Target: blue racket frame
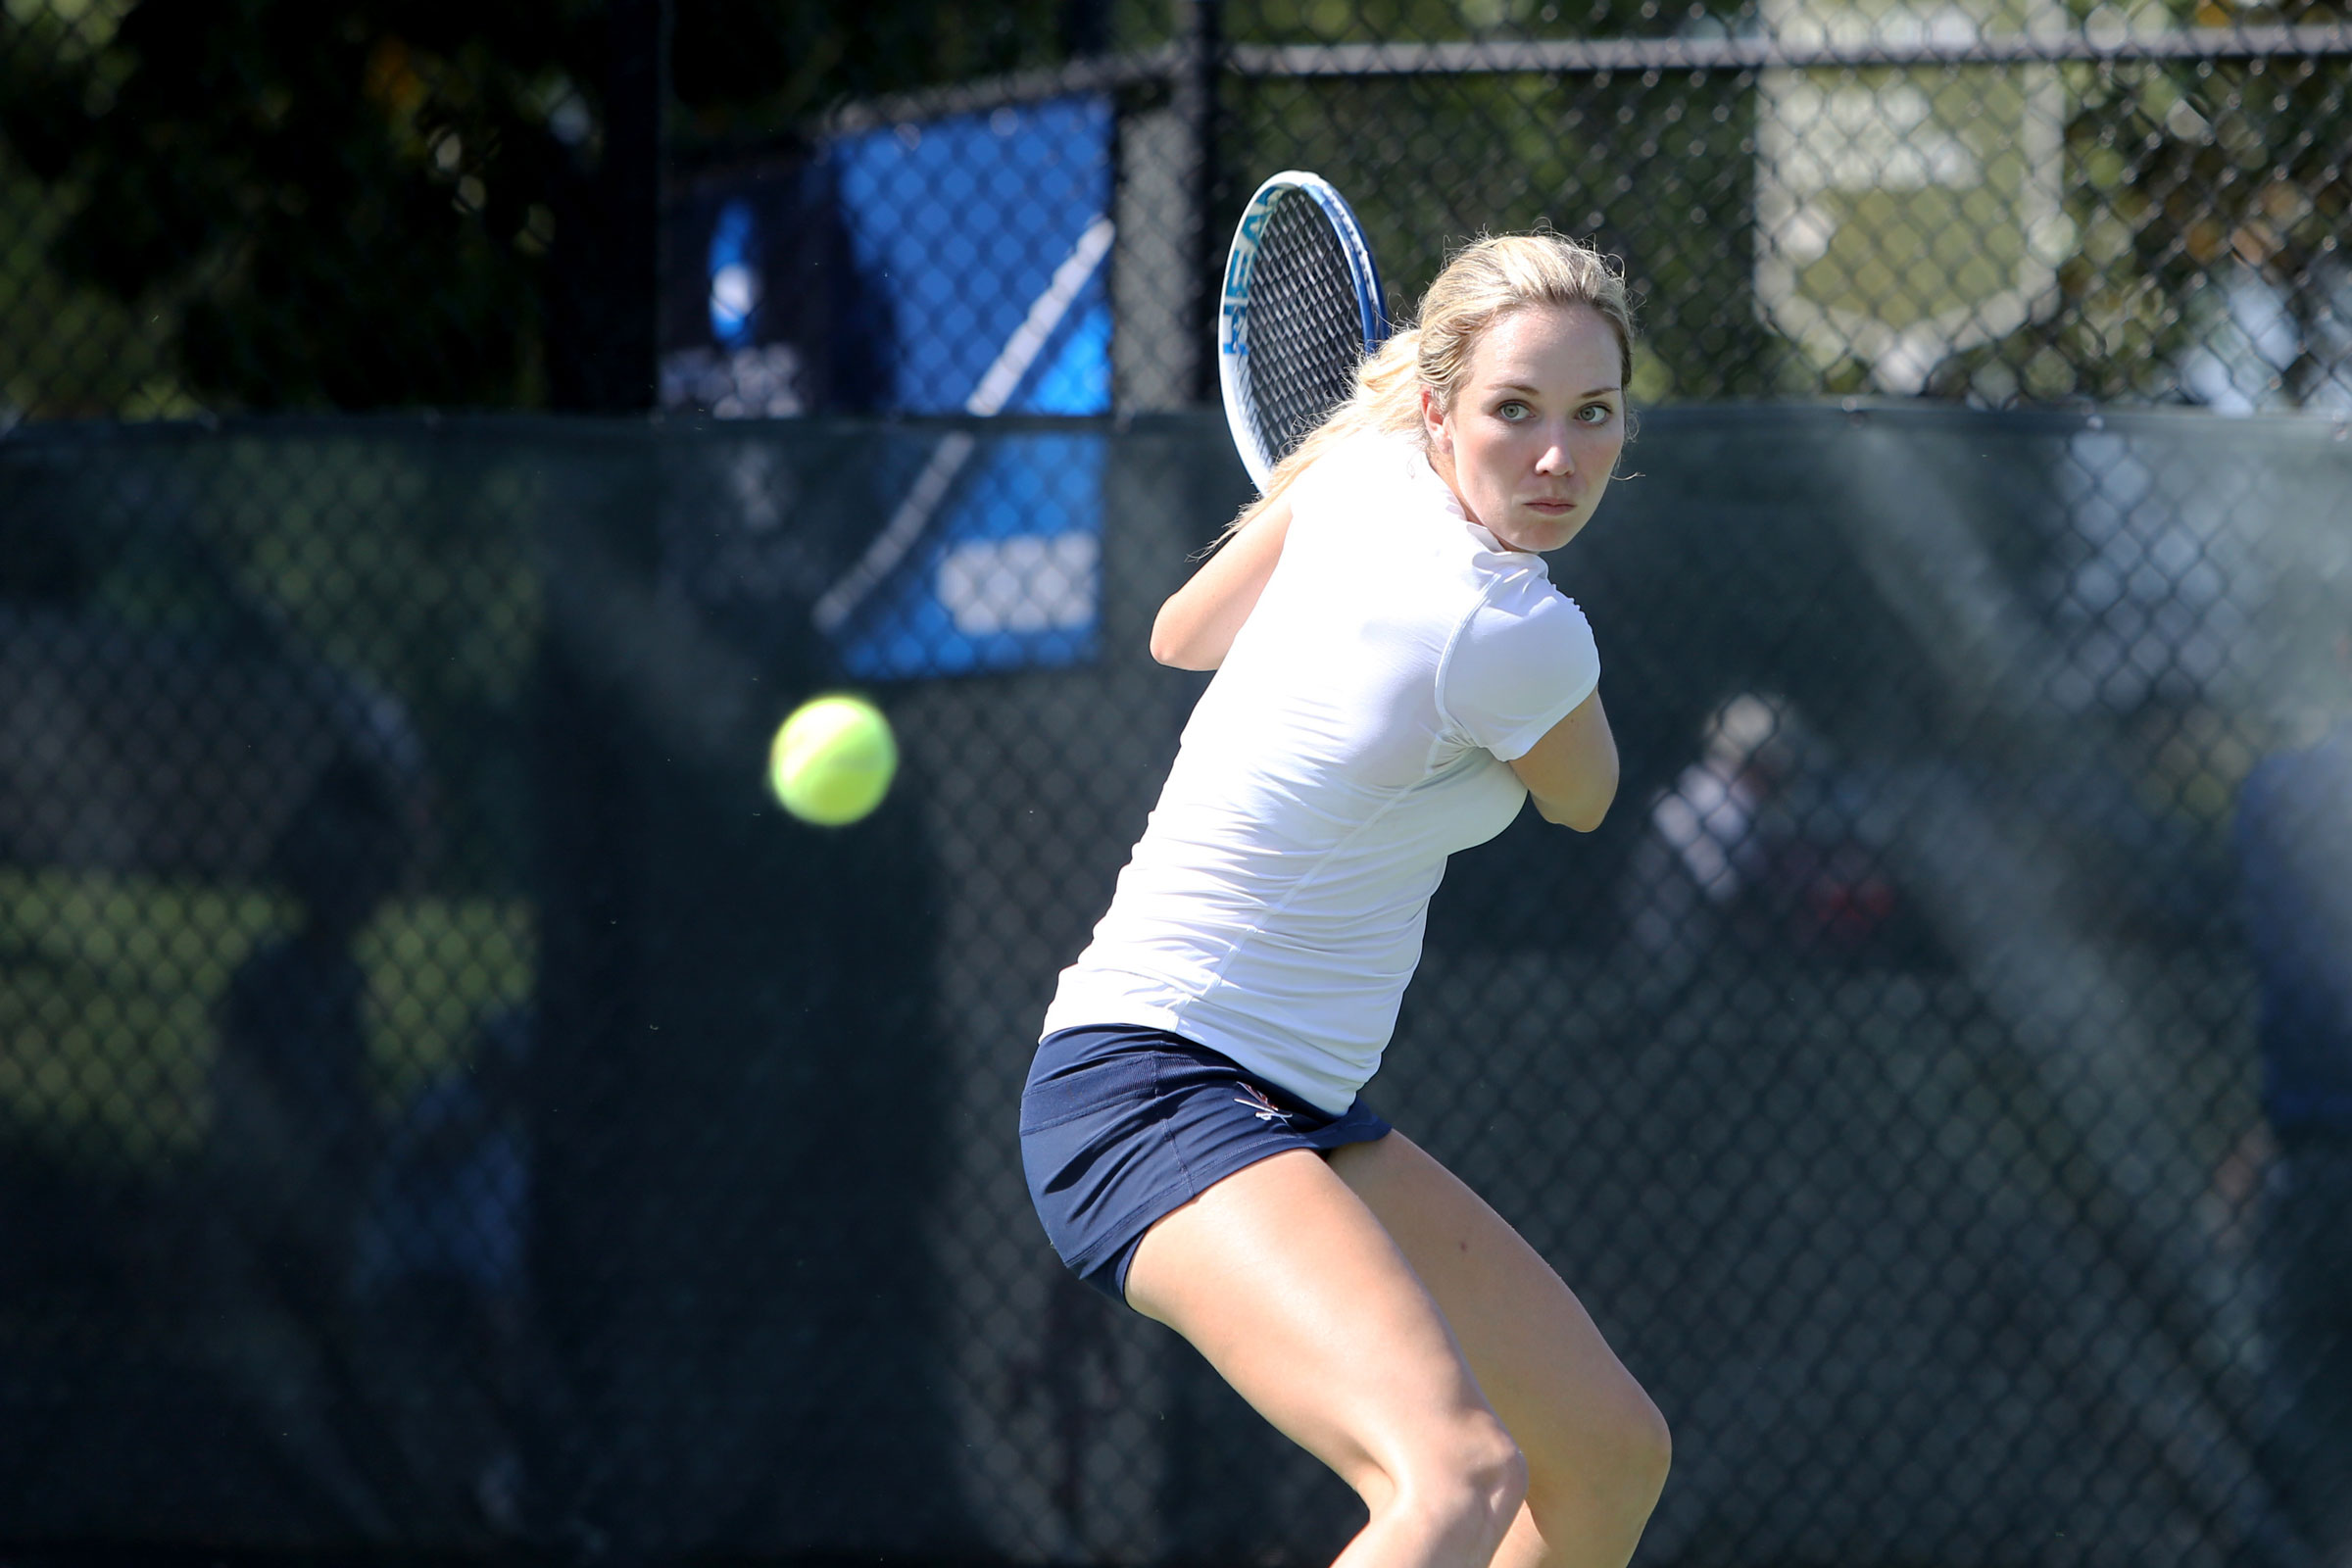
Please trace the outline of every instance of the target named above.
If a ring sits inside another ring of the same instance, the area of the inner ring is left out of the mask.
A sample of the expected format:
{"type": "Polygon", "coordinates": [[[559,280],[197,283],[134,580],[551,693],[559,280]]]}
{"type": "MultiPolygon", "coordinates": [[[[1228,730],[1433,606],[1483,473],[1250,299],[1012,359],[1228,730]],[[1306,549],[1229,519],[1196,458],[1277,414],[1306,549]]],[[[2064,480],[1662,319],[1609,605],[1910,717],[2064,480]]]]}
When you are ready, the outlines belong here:
{"type": "Polygon", "coordinates": [[[1254,191],[1238,224],[1226,261],[1216,331],[1216,350],[1222,402],[1237,450],[1260,494],[1264,491],[1274,463],[1246,406],[1242,375],[1249,352],[1249,303],[1260,232],[1276,203],[1295,193],[1312,198],[1330,220],[1341,244],[1357,303],[1365,354],[1375,352],[1389,335],[1383,290],[1375,260],[1352,209],[1330,182],[1310,172],[1293,170],[1272,174],[1254,191]]]}

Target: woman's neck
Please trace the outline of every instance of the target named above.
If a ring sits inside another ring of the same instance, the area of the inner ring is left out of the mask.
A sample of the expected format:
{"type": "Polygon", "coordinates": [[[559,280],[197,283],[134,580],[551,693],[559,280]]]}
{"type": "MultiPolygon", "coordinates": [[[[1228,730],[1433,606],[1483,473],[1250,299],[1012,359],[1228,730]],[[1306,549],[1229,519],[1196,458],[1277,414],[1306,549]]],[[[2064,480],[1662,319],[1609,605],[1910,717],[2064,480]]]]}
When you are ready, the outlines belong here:
{"type": "Polygon", "coordinates": [[[1465,519],[1477,523],[1477,517],[1462,495],[1456,479],[1456,470],[1452,453],[1443,451],[1432,445],[1425,449],[1426,458],[1432,470],[1445,483],[1465,519]]]}

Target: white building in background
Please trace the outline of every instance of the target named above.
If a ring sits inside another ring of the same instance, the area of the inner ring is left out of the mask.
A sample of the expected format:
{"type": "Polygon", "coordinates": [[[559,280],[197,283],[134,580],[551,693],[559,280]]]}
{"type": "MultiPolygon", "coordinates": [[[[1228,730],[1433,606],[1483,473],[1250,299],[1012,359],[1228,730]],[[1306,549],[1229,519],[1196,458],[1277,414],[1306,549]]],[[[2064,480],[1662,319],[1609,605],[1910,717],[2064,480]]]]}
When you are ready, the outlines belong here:
{"type": "MultiPolygon", "coordinates": [[[[2063,141],[2068,97],[2056,68],[2045,65],[1775,69],[1762,73],[1759,97],[1755,280],[1760,310],[1825,368],[1853,354],[1867,365],[1878,387],[1896,394],[1919,391],[1937,363],[1954,352],[2012,332],[2056,292],[2058,265],[2075,245],[2074,226],[2062,210],[2063,141]]],[[[1767,34],[1790,47],[1966,45],[1995,36],[2062,32],[2073,26],[2063,0],[1762,0],[1767,34]]]]}

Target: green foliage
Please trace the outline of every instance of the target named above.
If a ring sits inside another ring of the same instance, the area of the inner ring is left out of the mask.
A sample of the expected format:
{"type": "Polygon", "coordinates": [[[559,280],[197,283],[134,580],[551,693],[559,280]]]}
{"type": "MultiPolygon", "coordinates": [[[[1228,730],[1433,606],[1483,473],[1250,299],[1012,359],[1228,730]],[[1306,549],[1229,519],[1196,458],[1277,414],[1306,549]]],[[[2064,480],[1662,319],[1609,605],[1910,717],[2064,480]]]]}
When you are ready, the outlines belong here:
{"type": "MultiPolygon", "coordinates": [[[[110,873],[0,870],[0,1142],[39,1144],[79,1164],[136,1170],[194,1154],[209,1123],[211,1063],[218,1051],[219,1005],[237,967],[260,944],[288,927],[291,911],[266,893],[110,873]]],[[[519,902],[415,898],[388,905],[360,936],[355,955],[368,980],[364,1019],[377,1091],[387,1109],[432,1073],[461,1060],[481,1017],[529,998],[535,966],[533,911],[519,902]]]]}
{"type": "MultiPolygon", "coordinates": [[[[22,432],[0,455],[0,593],[71,608],[90,635],[195,668],[240,659],[325,683],[385,710],[386,734],[412,731],[433,772],[432,805],[418,871],[436,890],[506,894],[527,883],[529,783],[522,775],[531,672],[542,639],[541,570],[530,520],[550,508],[545,462],[493,442],[412,423],[317,434],[242,432],[184,441],[165,435],[112,447],[101,462],[71,432],[22,432]]],[[[318,722],[300,705],[279,725],[318,722]]]]}
{"type": "Polygon", "coordinates": [[[1408,313],[1450,250],[1478,235],[1545,225],[1595,243],[1624,260],[1642,318],[1643,345],[1637,359],[1636,394],[1644,401],[1764,394],[1780,352],[1748,307],[1753,101],[1745,74],[1726,72],[1662,77],[1513,76],[1259,83],[1237,93],[1226,156],[1236,172],[1295,166],[1318,169],[1348,193],[1366,225],[1397,314],[1408,313]]]}
{"type": "Polygon", "coordinates": [[[360,407],[389,404],[508,404],[531,400],[546,255],[563,190],[593,139],[586,86],[594,35],[583,0],[523,0],[490,7],[274,0],[135,0],[105,29],[74,31],[54,3],[6,23],[0,136],[64,216],[46,242],[47,262],[62,278],[169,322],[167,350],[186,387],[212,408],[360,407]]]}
{"type": "MultiPolygon", "coordinates": [[[[586,203],[600,158],[607,8],[600,0],[517,0],[478,7],[357,0],[7,0],[0,8],[0,416],[425,405],[542,405],[558,247],[595,258],[586,203]]],[[[1462,238],[1545,221],[1622,254],[1643,307],[1647,343],[1637,387],[1644,399],[1816,395],[1877,376],[1866,360],[1828,366],[1766,324],[1757,305],[1759,122],[1772,113],[1757,73],[1731,72],[1226,81],[1219,144],[1224,220],[1255,175],[1286,165],[1321,168],[1359,201],[1401,308],[1462,238]]],[[[2333,58],[2063,67],[2064,213],[2041,241],[2070,248],[2025,325],[1947,358],[1927,389],[1979,402],[2175,399],[2184,357],[2219,330],[2224,287],[2251,268],[2280,291],[2307,343],[2331,342],[2351,198],[2352,82],[2333,58]]],[[[1190,13],[1167,0],[671,0],[669,146],[687,166],[791,140],[832,105],[1169,41],[1190,13]]],[[[1223,34],[1234,45],[1725,34],[1752,28],[1759,13],[1739,0],[1230,0],[1223,34]]],[[[1912,261],[1923,299],[2012,261],[1963,219],[1935,221],[1912,261]]],[[[2334,20],[2341,0],[2290,0],[2277,8],[2178,0],[2139,17],[2147,26],[2334,20]]],[[[2320,399],[2334,368],[2308,358],[2258,391],[2267,407],[2320,399]]],[[[1894,245],[1916,220],[1868,228],[1894,245]]]]}
{"type": "Polygon", "coordinates": [[[957,0],[903,0],[844,6],[833,0],[676,0],[671,47],[671,76],[678,117],[675,137],[682,150],[793,131],[809,116],[835,104],[1060,62],[1071,52],[1074,18],[1091,8],[1068,0],[1000,0],[980,6],[957,0]]]}
{"type": "Polygon", "coordinates": [[[1494,37],[1572,38],[1654,35],[1736,13],[1740,6],[1721,0],[1236,0],[1228,12],[1228,35],[1257,43],[1368,43],[1494,37]]]}
{"type": "MultiPolygon", "coordinates": [[[[11,368],[0,394],[36,416],[426,405],[526,407],[545,402],[545,343],[558,229],[577,216],[599,156],[607,9],[595,0],[502,0],[496,5],[392,4],[385,0],[15,0],[0,12],[0,218],[16,219],[0,248],[0,339],[11,368]]],[[[1137,25],[1133,5],[1039,0],[974,7],[948,0],[889,0],[851,7],[810,0],[676,0],[671,8],[672,141],[684,152],[788,132],[831,103],[1048,63],[1137,25]]]]}
{"type": "MultiPolygon", "coordinates": [[[[2234,274],[2253,273],[2279,289],[2308,345],[2336,307],[2328,298],[2342,276],[2341,239],[2352,205],[2345,151],[2352,142],[2352,70],[2337,58],[2132,64],[2068,67],[2067,205],[2076,237],[2074,253],[2059,269],[2059,298],[2039,321],[1940,368],[1934,390],[1992,405],[2076,398],[2101,402],[2164,400],[2174,395],[2180,358],[2220,324],[2225,287],[2234,274]]],[[[2307,354],[2268,387],[2239,389],[2262,405],[2294,408],[2316,389],[2328,371],[2307,354]]],[[[2301,6],[2275,19],[2319,24],[2340,20],[2340,7],[2301,6]]],[[[2226,19],[2200,12],[2201,24],[2226,19]]]]}

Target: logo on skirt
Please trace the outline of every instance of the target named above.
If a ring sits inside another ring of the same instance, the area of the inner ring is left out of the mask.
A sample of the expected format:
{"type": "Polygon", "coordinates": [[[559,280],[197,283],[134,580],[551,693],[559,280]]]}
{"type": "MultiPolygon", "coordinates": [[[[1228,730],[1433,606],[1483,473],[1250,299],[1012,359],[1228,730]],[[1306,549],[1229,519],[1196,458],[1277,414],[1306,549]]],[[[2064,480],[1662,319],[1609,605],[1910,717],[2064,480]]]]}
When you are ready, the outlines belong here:
{"type": "Polygon", "coordinates": [[[1275,1122],[1287,1127],[1290,1123],[1290,1114],[1274,1104],[1263,1092],[1251,1085],[1243,1084],[1243,1093],[1237,1096],[1235,1102],[1251,1109],[1257,1120],[1275,1122]]]}

